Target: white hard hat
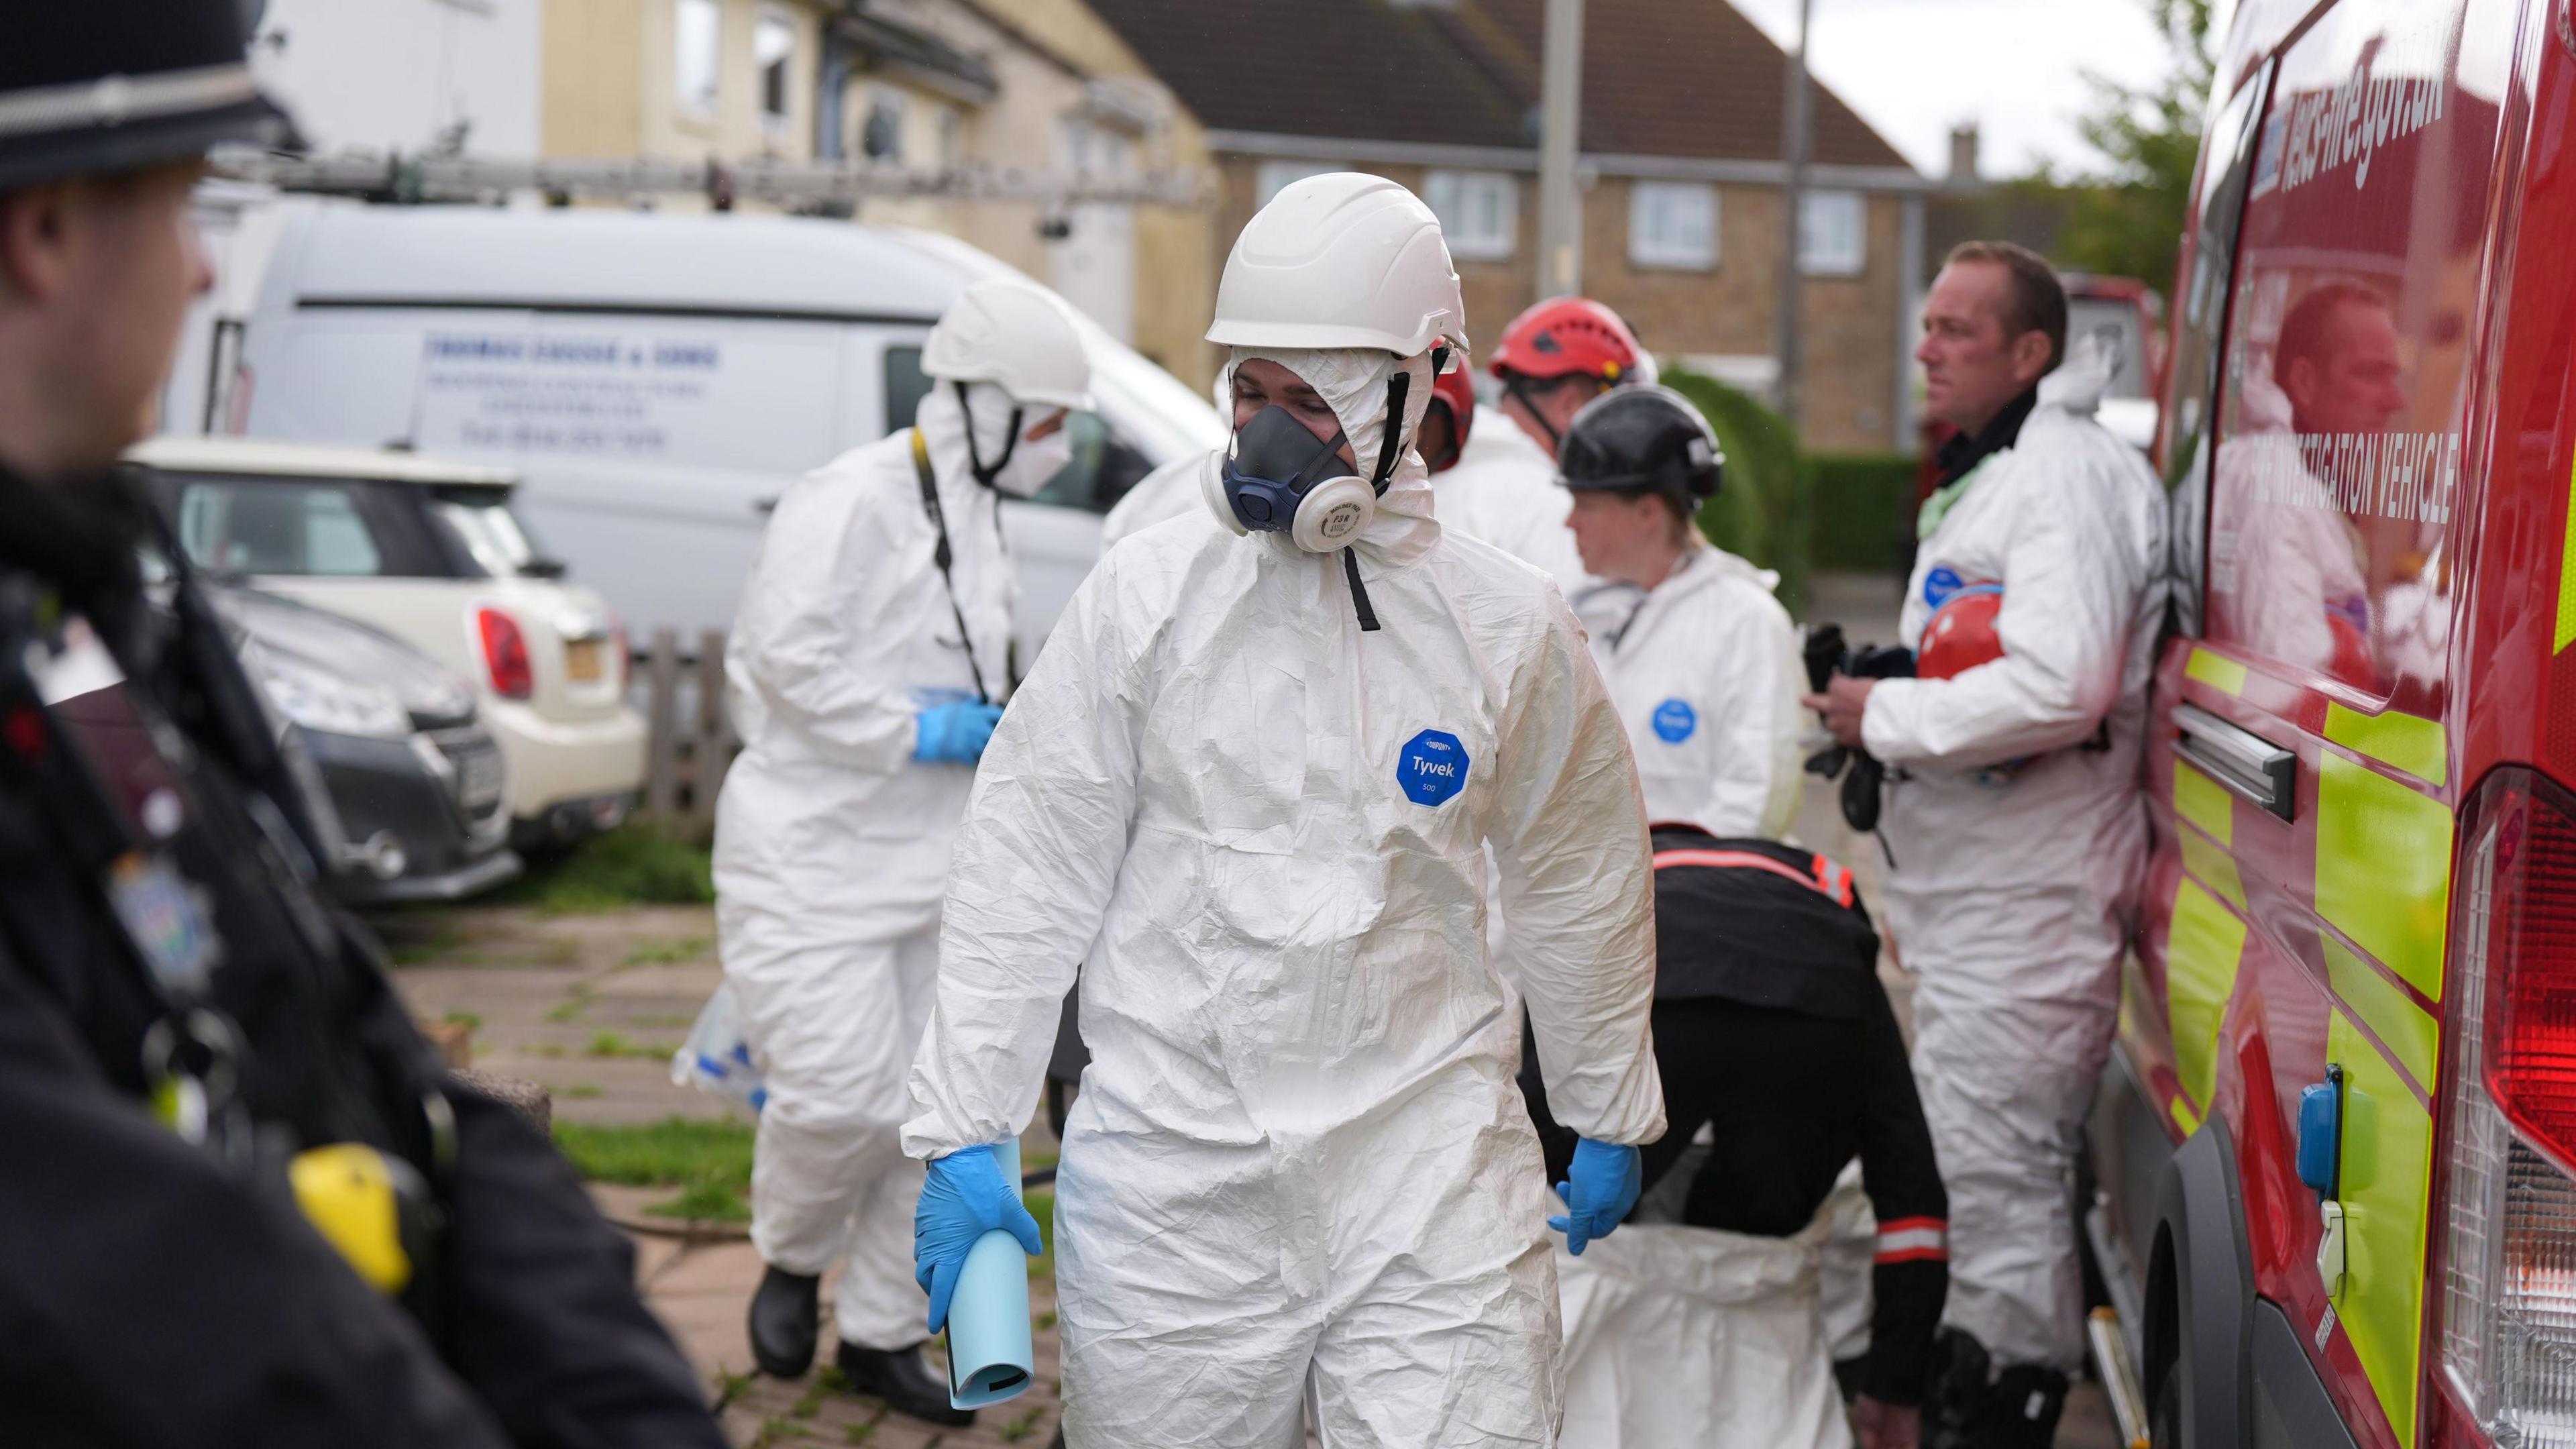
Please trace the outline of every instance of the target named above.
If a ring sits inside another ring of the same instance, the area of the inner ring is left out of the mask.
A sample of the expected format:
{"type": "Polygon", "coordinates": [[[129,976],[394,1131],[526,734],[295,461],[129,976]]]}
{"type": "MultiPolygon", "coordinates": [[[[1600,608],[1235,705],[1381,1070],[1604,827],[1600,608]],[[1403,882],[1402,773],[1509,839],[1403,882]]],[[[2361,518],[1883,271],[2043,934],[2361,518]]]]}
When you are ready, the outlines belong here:
{"type": "Polygon", "coordinates": [[[1208,341],[1232,347],[1381,350],[1409,359],[1445,339],[1463,352],[1466,342],[1462,290],[1438,223],[1430,208],[1402,186],[1379,177],[1345,172],[1309,177],[1283,189],[1246,224],[1226,261],[1208,341]]]}
{"type": "Polygon", "coordinates": [[[1020,403],[1091,411],[1090,363],[1080,335],[1061,302],[1031,284],[991,279],[968,287],[949,307],[927,337],[920,365],[925,376],[944,381],[993,383],[1020,403]]]}

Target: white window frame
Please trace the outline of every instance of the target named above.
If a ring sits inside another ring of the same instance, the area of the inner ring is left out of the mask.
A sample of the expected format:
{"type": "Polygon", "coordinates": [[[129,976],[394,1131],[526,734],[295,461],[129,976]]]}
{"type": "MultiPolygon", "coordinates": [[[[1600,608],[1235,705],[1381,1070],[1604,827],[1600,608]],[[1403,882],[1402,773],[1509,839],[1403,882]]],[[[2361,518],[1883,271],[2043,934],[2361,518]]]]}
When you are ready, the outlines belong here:
{"type": "Polygon", "coordinates": [[[792,13],[776,5],[763,5],[757,13],[753,35],[754,84],[763,125],[772,135],[789,132],[794,125],[798,88],[797,65],[802,39],[792,13]],[[786,48],[773,59],[763,58],[763,44],[776,35],[783,35],[786,48]],[[770,71],[773,65],[780,69],[779,107],[773,111],[770,105],[770,71]]]}
{"type": "Polygon", "coordinates": [[[1713,271],[1720,263],[1721,198],[1714,183],[1639,180],[1632,182],[1628,248],[1630,263],[1642,269],[1713,271]],[[1704,202],[1706,212],[1704,241],[1674,234],[1678,229],[1669,224],[1704,202]]]}
{"type": "Polygon", "coordinates": [[[1256,173],[1254,205],[1256,210],[1265,205],[1288,185],[1313,176],[1352,169],[1347,163],[1293,160],[1267,160],[1260,163],[1256,173]]]}
{"type": "Polygon", "coordinates": [[[1856,191],[1824,190],[1802,192],[1800,223],[1800,269],[1803,276],[1856,277],[1866,268],[1867,254],[1868,209],[1866,196],[1856,191]]]}
{"type": "Polygon", "coordinates": [[[720,0],[672,0],[673,95],[682,115],[699,120],[714,120],[721,110],[723,87],[723,7],[720,0]],[[702,36],[692,37],[689,16],[700,16],[711,26],[702,36]]]}
{"type": "Polygon", "coordinates": [[[1423,198],[1439,219],[1452,257],[1458,260],[1497,261],[1510,259],[1515,252],[1518,211],[1518,178],[1505,171],[1432,169],[1425,173],[1423,198]]]}

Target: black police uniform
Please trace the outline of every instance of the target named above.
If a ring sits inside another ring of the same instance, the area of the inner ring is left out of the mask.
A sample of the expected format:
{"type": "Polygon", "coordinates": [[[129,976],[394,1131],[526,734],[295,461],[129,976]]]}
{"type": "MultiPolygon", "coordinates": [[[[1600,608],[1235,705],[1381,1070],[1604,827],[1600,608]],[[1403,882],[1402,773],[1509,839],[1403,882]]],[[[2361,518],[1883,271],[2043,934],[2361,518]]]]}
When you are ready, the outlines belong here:
{"type": "MultiPolygon", "coordinates": [[[[1856,1390],[1889,1404],[1914,1405],[1924,1397],[1930,1352],[1947,1288],[1945,1195],[1897,1022],[1875,970],[1878,941],[1846,869],[1819,855],[1761,839],[1715,838],[1690,826],[1654,826],[1658,966],[1652,1029],[1669,1126],[1663,1139],[1642,1149],[1645,1190],[1651,1197],[1706,1124],[1714,1141],[1683,1195],[1681,1222],[1755,1236],[1788,1237],[1810,1225],[1844,1167],[1857,1155],[1878,1223],[1871,1347],[1852,1382],[1856,1390]]],[[[1549,1118],[1539,1075],[1526,1064],[1520,1077],[1555,1180],[1565,1176],[1576,1138],[1549,1118]]]]}
{"type": "Polygon", "coordinates": [[[0,472],[0,1212],[0,1442],[94,1444],[719,1445],[687,1364],[634,1294],[631,1249],[599,1219],[562,1157],[515,1112],[450,1080],[408,1020],[359,926],[317,896],[280,765],[217,721],[252,698],[201,601],[155,606],[135,578],[130,530],[144,506],[120,481],[42,489],[0,472]],[[432,1228],[410,1240],[412,1280],[399,1303],[370,1288],[301,1217],[284,1179],[292,1153],[332,1143],[366,1144],[418,1175],[432,1228]],[[108,670],[124,681],[61,698],[108,670]],[[169,1119],[203,1123],[192,1144],[169,1119]]]}
{"type": "MultiPolygon", "coordinates": [[[[0,1445],[720,1446],[688,1365],[634,1293],[631,1249],[601,1221],[552,1145],[505,1106],[451,1081],[410,1024],[361,928],[317,894],[302,794],[213,616],[186,581],[148,594],[138,572],[149,506],[121,479],[26,481],[0,468],[0,1445]],[[329,1195],[334,1175],[374,1186],[355,1198],[397,1220],[309,1219],[301,1205],[329,1195]],[[373,1242],[374,1287],[317,1227],[373,1242]]],[[[0,51],[0,190],[182,162],[219,140],[274,140],[283,118],[251,85],[234,0],[82,0],[13,7],[0,51]]]]}

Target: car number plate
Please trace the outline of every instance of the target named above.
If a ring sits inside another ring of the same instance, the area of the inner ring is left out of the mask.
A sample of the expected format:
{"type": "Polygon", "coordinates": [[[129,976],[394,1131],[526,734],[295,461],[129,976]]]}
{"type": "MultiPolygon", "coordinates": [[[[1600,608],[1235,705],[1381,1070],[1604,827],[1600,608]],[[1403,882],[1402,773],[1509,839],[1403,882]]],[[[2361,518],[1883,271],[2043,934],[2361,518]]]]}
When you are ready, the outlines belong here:
{"type": "Polygon", "coordinates": [[[603,675],[603,649],[601,640],[593,638],[567,641],[566,646],[567,677],[576,682],[588,683],[598,681],[603,675]]]}

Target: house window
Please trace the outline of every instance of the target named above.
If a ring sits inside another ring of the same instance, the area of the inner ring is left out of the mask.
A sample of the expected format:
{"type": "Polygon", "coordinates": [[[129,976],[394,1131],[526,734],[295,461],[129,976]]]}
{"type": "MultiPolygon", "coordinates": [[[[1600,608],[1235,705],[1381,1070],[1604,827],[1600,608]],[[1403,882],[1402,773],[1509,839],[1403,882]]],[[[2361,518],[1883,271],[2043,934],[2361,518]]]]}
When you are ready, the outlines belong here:
{"type": "Polygon", "coordinates": [[[797,32],[794,21],[783,11],[765,9],[757,20],[754,35],[754,51],[762,118],[769,130],[782,132],[791,124],[797,32]]]}
{"type": "Polygon", "coordinates": [[[1461,260],[1501,260],[1510,258],[1515,248],[1517,213],[1517,181],[1507,172],[1430,170],[1425,177],[1425,200],[1440,220],[1452,257],[1461,260]]]}
{"type": "Polygon", "coordinates": [[[1266,205],[1279,191],[1296,182],[1310,177],[1350,169],[1340,164],[1303,161],[1265,161],[1259,166],[1256,178],[1255,208],[1266,205]]]}
{"type": "Polygon", "coordinates": [[[1864,199],[1859,193],[1840,191],[1804,192],[1800,217],[1800,263],[1803,274],[1823,276],[1856,276],[1863,270],[1866,257],[1866,212],[1864,199]]]}
{"type": "Polygon", "coordinates": [[[722,48],[720,0],[674,0],[674,73],[676,98],[683,111],[701,117],[712,117],[718,110],[722,48]]]}
{"type": "Polygon", "coordinates": [[[871,89],[859,122],[857,151],[869,160],[891,164],[901,163],[905,156],[906,97],[900,92],[887,89],[871,89]]]}
{"type": "Polygon", "coordinates": [[[1632,186],[1629,253],[1632,264],[1643,267],[1708,270],[1718,263],[1718,195],[1710,184],[1639,181],[1632,186]]]}

